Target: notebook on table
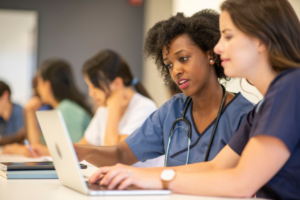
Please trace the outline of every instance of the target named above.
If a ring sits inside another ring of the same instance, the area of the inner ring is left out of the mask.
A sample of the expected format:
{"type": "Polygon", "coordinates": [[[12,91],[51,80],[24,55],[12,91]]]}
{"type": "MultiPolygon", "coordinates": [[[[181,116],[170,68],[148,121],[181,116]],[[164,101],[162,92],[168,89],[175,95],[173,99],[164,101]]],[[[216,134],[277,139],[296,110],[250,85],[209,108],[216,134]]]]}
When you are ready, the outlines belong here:
{"type": "Polygon", "coordinates": [[[36,112],[39,123],[51,155],[52,156],[54,165],[59,179],[62,184],[63,185],[84,194],[93,195],[160,195],[169,194],[172,192],[169,190],[148,190],[140,189],[133,187],[129,187],[125,190],[109,190],[105,187],[90,183],[85,181],[81,171],[78,164],[78,160],[69,135],[62,113],[58,110],[53,110],[51,111],[38,111],[36,112]]]}

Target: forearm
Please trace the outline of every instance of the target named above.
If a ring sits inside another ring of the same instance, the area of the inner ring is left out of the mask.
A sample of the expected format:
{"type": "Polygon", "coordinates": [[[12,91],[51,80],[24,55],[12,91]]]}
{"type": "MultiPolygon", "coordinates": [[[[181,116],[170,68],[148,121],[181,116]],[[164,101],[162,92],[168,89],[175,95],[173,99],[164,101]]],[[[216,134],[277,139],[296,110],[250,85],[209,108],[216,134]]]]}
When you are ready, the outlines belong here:
{"type": "Polygon", "coordinates": [[[87,155],[84,159],[88,162],[98,167],[105,166],[109,166],[114,165],[118,163],[122,163],[127,165],[131,165],[139,161],[137,159],[131,150],[125,141],[124,141],[114,146],[105,146],[101,147],[91,146],[84,146],[87,150],[86,155],[87,155]]]}
{"type": "Polygon", "coordinates": [[[250,191],[247,187],[247,183],[248,179],[243,178],[234,167],[233,169],[215,170],[204,172],[199,173],[189,172],[185,172],[181,171],[177,172],[174,180],[170,182],[169,187],[171,190],[177,193],[191,194],[195,195],[210,196],[235,197],[249,197],[253,195],[256,191],[250,191]]]}
{"type": "Polygon", "coordinates": [[[121,117],[120,112],[117,108],[111,108],[110,106],[106,127],[104,141],[104,146],[111,146],[116,145],[119,141],[119,131],[118,127],[119,123],[121,117]]]}
{"type": "Polygon", "coordinates": [[[19,143],[23,141],[25,137],[26,133],[25,132],[25,128],[22,128],[16,132],[16,133],[12,135],[14,136],[6,136],[2,137],[0,141],[0,145],[3,145],[15,143],[19,143]]]}
{"type": "Polygon", "coordinates": [[[41,134],[39,129],[37,120],[34,112],[28,111],[26,113],[26,118],[27,132],[27,136],[31,144],[39,144],[41,140],[40,136],[41,134]]]}

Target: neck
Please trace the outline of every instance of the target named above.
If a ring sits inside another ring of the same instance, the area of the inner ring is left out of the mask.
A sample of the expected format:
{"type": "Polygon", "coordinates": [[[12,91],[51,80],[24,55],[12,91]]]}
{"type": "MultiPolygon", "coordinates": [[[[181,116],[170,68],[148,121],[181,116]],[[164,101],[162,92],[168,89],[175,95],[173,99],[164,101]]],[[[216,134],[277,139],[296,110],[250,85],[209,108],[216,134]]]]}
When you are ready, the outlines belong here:
{"type": "Polygon", "coordinates": [[[193,103],[193,111],[199,112],[200,115],[206,116],[210,113],[216,109],[219,109],[222,99],[223,95],[223,91],[221,86],[217,80],[218,79],[208,79],[212,81],[202,88],[202,90],[192,97],[193,103]]]}
{"type": "Polygon", "coordinates": [[[257,65],[258,67],[247,79],[251,81],[253,84],[263,96],[265,96],[269,87],[271,83],[275,78],[278,74],[278,73],[274,71],[271,65],[266,61],[264,61],[257,65]]]}
{"type": "Polygon", "coordinates": [[[52,96],[48,98],[48,102],[46,102],[50,105],[51,105],[52,108],[57,108],[60,102],[57,101],[53,95],[50,95],[52,96]]]}
{"type": "Polygon", "coordinates": [[[10,102],[8,102],[6,106],[4,108],[3,112],[1,114],[2,118],[6,121],[8,121],[11,115],[12,110],[13,106],[14,105],[10,102]]]}

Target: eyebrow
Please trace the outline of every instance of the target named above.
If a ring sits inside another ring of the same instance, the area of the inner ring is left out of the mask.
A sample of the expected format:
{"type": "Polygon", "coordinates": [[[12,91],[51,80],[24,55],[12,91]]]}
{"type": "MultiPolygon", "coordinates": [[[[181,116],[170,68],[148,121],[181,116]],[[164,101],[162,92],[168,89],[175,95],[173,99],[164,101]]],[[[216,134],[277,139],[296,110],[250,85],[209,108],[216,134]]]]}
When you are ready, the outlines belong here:
{"type": "Polygon", "coordinates": [[[176,52],[175,55],[177,55],[182,52],[187,50],[180,50],[176,52]]]}
{"type": "MultiPolygon", "coordinates": [[[[182,52],[187,50],[183,50],[184,49],[180,50],[173,54],[177,55],[182,52]]],[[[168,60],[168,58],[164,58],[163,61],[168,60]]],[[[187,51],[187,52],[188,52],[189,51],[187,51]]]]}
{"type": "Polygon", "coordinates": [[[221,31],[223,32],[221,33],[225,33],[227,31],[232,31],[229,29],[225,29],[221,31]]]}

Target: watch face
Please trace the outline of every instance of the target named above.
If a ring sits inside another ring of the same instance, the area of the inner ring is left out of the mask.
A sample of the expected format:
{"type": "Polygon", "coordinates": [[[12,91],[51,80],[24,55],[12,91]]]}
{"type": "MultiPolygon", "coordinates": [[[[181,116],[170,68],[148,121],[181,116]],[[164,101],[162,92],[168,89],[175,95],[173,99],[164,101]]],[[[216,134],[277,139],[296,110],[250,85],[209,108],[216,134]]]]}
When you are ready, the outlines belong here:
{"type": "Polygon", "coordinates": [[[167,169],[163,171],[162,171],[161,175],[161,179],[165,181],[170,181],[174,178],[175,174],[175,171],[172,169],[167,169]]]}

